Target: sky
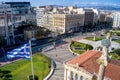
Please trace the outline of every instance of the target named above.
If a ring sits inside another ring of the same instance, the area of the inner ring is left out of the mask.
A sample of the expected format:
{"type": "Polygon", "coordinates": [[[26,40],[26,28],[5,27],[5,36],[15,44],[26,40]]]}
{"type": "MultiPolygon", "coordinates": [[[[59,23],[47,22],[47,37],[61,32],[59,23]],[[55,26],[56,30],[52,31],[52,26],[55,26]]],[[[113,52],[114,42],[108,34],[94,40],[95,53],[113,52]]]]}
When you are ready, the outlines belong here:
{"type": "Polygon", "coordinates": [[[34,6],[48,5],[67,5],[65,6],[72,5],[78,5],[78,6],[82,4],[84,4],[82,5],[86,4],[90,5],[88,4],[95,5],[109,5],[118,6],[116,5],[120,6],[120,0],[0,0],[0,2],[4,1],[2,2],[12,1],[16,2],[19,1],[27,1],[31,2],[31,5],[34,6]]]}

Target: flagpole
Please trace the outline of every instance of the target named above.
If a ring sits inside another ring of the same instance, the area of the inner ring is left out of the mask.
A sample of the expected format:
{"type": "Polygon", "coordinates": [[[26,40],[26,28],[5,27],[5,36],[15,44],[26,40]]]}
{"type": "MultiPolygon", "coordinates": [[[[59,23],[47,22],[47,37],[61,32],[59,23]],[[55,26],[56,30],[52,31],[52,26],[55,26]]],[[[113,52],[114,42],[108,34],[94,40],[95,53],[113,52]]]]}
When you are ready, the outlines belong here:
{"type": "Polygon", "coordinates": [[[31,57],[30,55],[31,59],[31,67],[33,80],[35,80],[34,75],[34,70],[32,57],[32,53],[31,44],[31,40],[29,40],[30,48],[30,53],[31,57]]]}

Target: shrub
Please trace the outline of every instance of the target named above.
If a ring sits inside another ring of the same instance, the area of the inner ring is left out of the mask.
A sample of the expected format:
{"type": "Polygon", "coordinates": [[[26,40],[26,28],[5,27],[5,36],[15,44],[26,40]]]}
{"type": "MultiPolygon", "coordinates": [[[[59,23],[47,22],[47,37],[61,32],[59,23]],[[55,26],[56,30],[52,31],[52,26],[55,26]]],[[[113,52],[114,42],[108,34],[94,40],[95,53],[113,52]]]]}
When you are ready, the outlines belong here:
{"type": "MultiPolygon", "coordinates": [[[[33,80],[33,75],[29,75],[29,80],[33,80]]],[[[34,80],[39,80],[38,76],[34,75],[34,80]]]]}
{"type": "Polygon", "coordinates": [[[120,49],[115,49],[112,51],[120,56],[120,49]]]}

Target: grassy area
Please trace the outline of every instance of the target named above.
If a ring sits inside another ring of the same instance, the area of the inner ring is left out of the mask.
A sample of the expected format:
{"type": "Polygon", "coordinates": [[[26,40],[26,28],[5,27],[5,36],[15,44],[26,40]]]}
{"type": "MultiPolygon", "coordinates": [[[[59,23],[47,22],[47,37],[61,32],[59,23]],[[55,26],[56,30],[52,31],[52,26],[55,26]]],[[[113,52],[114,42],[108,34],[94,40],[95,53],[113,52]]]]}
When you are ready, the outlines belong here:
{"type": "MultiPolygon", "coordinates": [[[[30,75],[31,75],[31,65],[30,60],[23,59],[18,61],[13,63],[12,63],[2,67],[0,67],[0,69],[4,75],[3,74],[3,78],[6,78],[4,79],[0,79],[1,80],[22,80],[20,79],[24,80],[28,80],[27,76],[30,75]]],[[[50,72],[51,66],[51,62],[49,58],[39,53],[35,53],[37,54],[33,55],[33,60],[34,70],[35,76],[36,74],[39,78],[39,80],[43,80],[43,78],[45,78],[48,74],[50,72]]]]}
{"type": "Polygon", "coordinates": [[[112,59],[116,60],[120,60],[120,56],[118,54],[111,52],[110,54],[112,57],[112,59]]]}
{"type": "Polygon", "coordinates": [[[97,41],[104,39],[101,37],[95,37],[95,38],[95,40],[93,39],[94,37],[88,37],[86,38],[85,39],[93,41],[97,41]]]}
{"type": "Polygon", "coordinates": [[[116,36],[120,36],[120,31],[116,31],[112,30],[114,31],[105,31],[105,34],[110,33],[111,36],[115,35],[116,36]]]}
{"type": "Polygon", "coordinates": [[[76,53],[81,54],[85,51],[89,49],[90,50],[92,50],[94,48],[90,45],[78,42],[72,41],[71,45],[70,46],[71,50],[76,53]],[[75,50],[76,46],[78,48],[82,48],[84,50],[75,50]]]}
{"type": "Polygon", "coordinates": [[[114,41],[120,43],[120,40],[119,40],[114,41]]]}

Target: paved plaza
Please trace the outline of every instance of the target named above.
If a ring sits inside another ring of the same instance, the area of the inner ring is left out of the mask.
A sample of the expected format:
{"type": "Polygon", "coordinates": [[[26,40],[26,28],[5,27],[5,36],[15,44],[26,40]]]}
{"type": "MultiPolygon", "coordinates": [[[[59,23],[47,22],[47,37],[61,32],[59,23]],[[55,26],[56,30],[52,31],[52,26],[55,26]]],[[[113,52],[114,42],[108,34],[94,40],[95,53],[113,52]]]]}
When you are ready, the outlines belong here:
{"type": "Polygon", "coordinates": [[[42,53],[49,57],[53,60],[54,60],[55,64],[55,69],[53,74],[50,78],[49,80],[64,80],[64,62],[65,62],[74,58],[75,57],[77,56],[75,55],[74,55],[70,52],[68,48],[68,44],[64,44],[66,45],[63,45],[56,47],[57,48],[52,50],[42,53]]]}

